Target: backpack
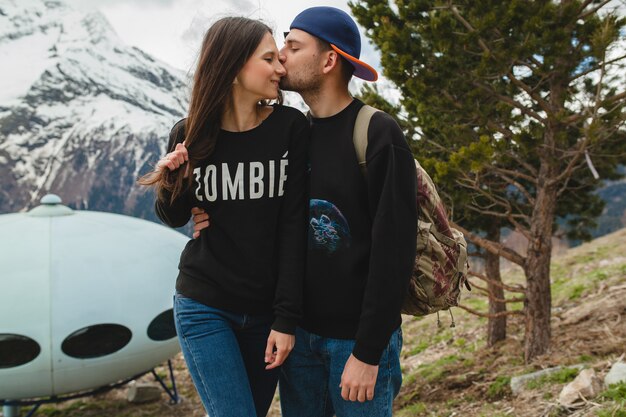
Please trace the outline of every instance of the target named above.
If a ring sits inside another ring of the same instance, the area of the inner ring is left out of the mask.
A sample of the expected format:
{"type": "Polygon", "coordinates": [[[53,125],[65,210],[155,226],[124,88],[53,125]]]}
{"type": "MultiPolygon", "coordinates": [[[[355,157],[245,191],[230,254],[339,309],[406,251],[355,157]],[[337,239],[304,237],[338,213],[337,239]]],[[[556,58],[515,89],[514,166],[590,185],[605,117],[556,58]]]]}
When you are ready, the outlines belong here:
{"type": "MultiPolygon", "coordinates": [[[[450,227],[445,208],[431,178],[415,159],[417,179],[418,222],[416,258],[407,294],[402,307],[402,313],[417,316],[423,316],[459,305],[462,284],[471,291],[467,278],[469,266],[467,259],[467,244],[462,232],[450,227]]],[[[365,177],[366,171],[366,153],[368,138],[368,129],[371,118],[378,110],[365,104],[360,110],[357,116],[353,133],[353,140],[360,169],[365,177]]],[[[455,326],[453,316],[451,327],[455,326]]]]}

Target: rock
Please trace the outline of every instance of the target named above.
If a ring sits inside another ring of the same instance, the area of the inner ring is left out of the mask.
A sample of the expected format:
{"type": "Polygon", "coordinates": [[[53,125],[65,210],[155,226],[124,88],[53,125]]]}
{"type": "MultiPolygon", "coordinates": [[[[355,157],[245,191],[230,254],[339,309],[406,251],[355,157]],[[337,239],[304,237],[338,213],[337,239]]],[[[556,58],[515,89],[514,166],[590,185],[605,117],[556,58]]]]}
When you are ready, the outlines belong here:
{"type": "Polygon", "coordinates": [[[626,382],[626,363],[622,362],[616,362],[611,368],[609,372],[606,376],[604,382],[607,387],[610,385],[615,384],[622,382],[626,382]]]}
{"type": "MultiPolygon", "coordinates": [[[[546,369],[532,373],[514,377],[511,378],[510,386],[512,391],[513,395],[519,395],[523,391],[525,391],[528,383],[529,382],[554,373],[559,371],[564,368],[560,366],[555,367],[546,369]]],[[[574,365],[572,366],[567,366],[567,368],[583,369],[584,365],[574,365]]]]}
{"type": "Polygon", "coordinates": [[[576,378],[576,379],[564,387],[559,396],[559,403],[565,407],[572,408],[584,404],[584,400],[588,400],[598,395],[602,389],[602,382],[593,369],[584,369],[576,378]]]}
{"type": "Polygon", "coordinates": [[[155,384],[142,383],[130,382],[127,397],[128,401],[132,403],[143,403],[155,401],[159,400],[161,396],[162,392],[162,388],[155,384]]]}

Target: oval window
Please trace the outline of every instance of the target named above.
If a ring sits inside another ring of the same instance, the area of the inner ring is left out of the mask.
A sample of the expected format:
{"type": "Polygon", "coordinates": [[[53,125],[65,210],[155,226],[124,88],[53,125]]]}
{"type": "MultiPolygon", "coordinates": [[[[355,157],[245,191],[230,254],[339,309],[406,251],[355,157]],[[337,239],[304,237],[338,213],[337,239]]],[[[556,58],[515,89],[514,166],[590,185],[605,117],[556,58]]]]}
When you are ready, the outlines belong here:
{"type": "Polygon", "coordinates": [[[148,328],[147,334],[149,338],[155,341],[164,341],[172,338],[176,336],[176,331],[174,321],[173,312],[172,308],[163,312],[153,319],[148,328]]]}
{"type": "Polygon", "coordinates": [[[15,334],[0,334],[0,369],[5,368],[9,368],[23,365],[32,361],[40,354],[41,349],[38,343],[28,337],[15,334]]]}
{"type": "Polygon", "coordinates": [[[121,325],[113,324],[100,324],[91,326],[78,330],[67,337],[63,342],[61,348],[64,353],[69,356],[80,359],[85,359],[101,357],[117,352],[129,343],[132,337],[132,332],[127,328],[121,325]]]}

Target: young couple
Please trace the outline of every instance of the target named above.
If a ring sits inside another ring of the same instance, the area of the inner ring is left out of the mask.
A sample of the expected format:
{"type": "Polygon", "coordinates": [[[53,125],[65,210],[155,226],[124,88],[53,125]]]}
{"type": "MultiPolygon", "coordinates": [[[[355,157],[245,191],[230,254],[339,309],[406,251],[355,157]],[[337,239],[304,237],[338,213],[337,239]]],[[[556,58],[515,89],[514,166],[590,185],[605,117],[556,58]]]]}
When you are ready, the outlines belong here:
{"type": "Polygon", "coordinates": [[[388,115],[378,111],[370,121],[365,175],[359,166],[353,143],[354,122],[363,103],[351,97],[347,86],[352,75],[371,81],[378,79],[375,70],[360,60],[361,39],[355,22],[343,11],[329,7],[312,7],[299,14],[292,23],[283,48],[278,51],[270,29],[261,22],[235,16],[217,21],[205,36],[193,86],[188,116],[172,128],[167,154],[141,183],[157,187],[156,214],[170,227],[184,226],[193,213],[196,233],[181,255],[174,302],[175,323],[185,359],[208,416],[266,416],[279,379],[282,412],[284,417],[353,416],[391,416],[393,400],[402,384],[399,357],[402,343],[400,310],[414,262],[417,224],[415,170],[412,154],[397,123],[388,115]],[[298,110],[281,105],[280,88],[299,92],[310,109],[310,121],[298,110]]]}

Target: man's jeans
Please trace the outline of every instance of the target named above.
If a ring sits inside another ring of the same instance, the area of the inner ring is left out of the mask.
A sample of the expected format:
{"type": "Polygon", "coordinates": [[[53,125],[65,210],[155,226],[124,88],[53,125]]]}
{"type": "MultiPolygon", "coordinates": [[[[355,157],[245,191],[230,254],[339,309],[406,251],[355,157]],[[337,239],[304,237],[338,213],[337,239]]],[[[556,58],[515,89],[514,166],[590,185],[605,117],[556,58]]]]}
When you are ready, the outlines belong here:
{"type": "Polygon", "coordinates": [[[400,366],[400,354],[402,343],[402,336],[400,327],[393,333],[380,361],[373,400],[362,403],[342,400],[340,384],[345,364],[352,352],[356,341],[325,338],[298,328],[296,334],[296,343],[294,349],[282,367],[279,386],[282,412],[283,417],[332,417],[335,413],[337,417],[386,417],[392,415],[392,402],[400,389],[402,378],[400,366]]]}
{"type": "Polygon", "coordinates": [[[264,353],[273,318],[272,314],[256,316],[230,313],[210,307],[177,293],[174,298],[174,314],[176,328],[184,357],[195,386],[206,410],[210,417],[243,417],[266,416],[268,410],[274,395],[278,378],[278,369],[265,370],[264,353]]]}

